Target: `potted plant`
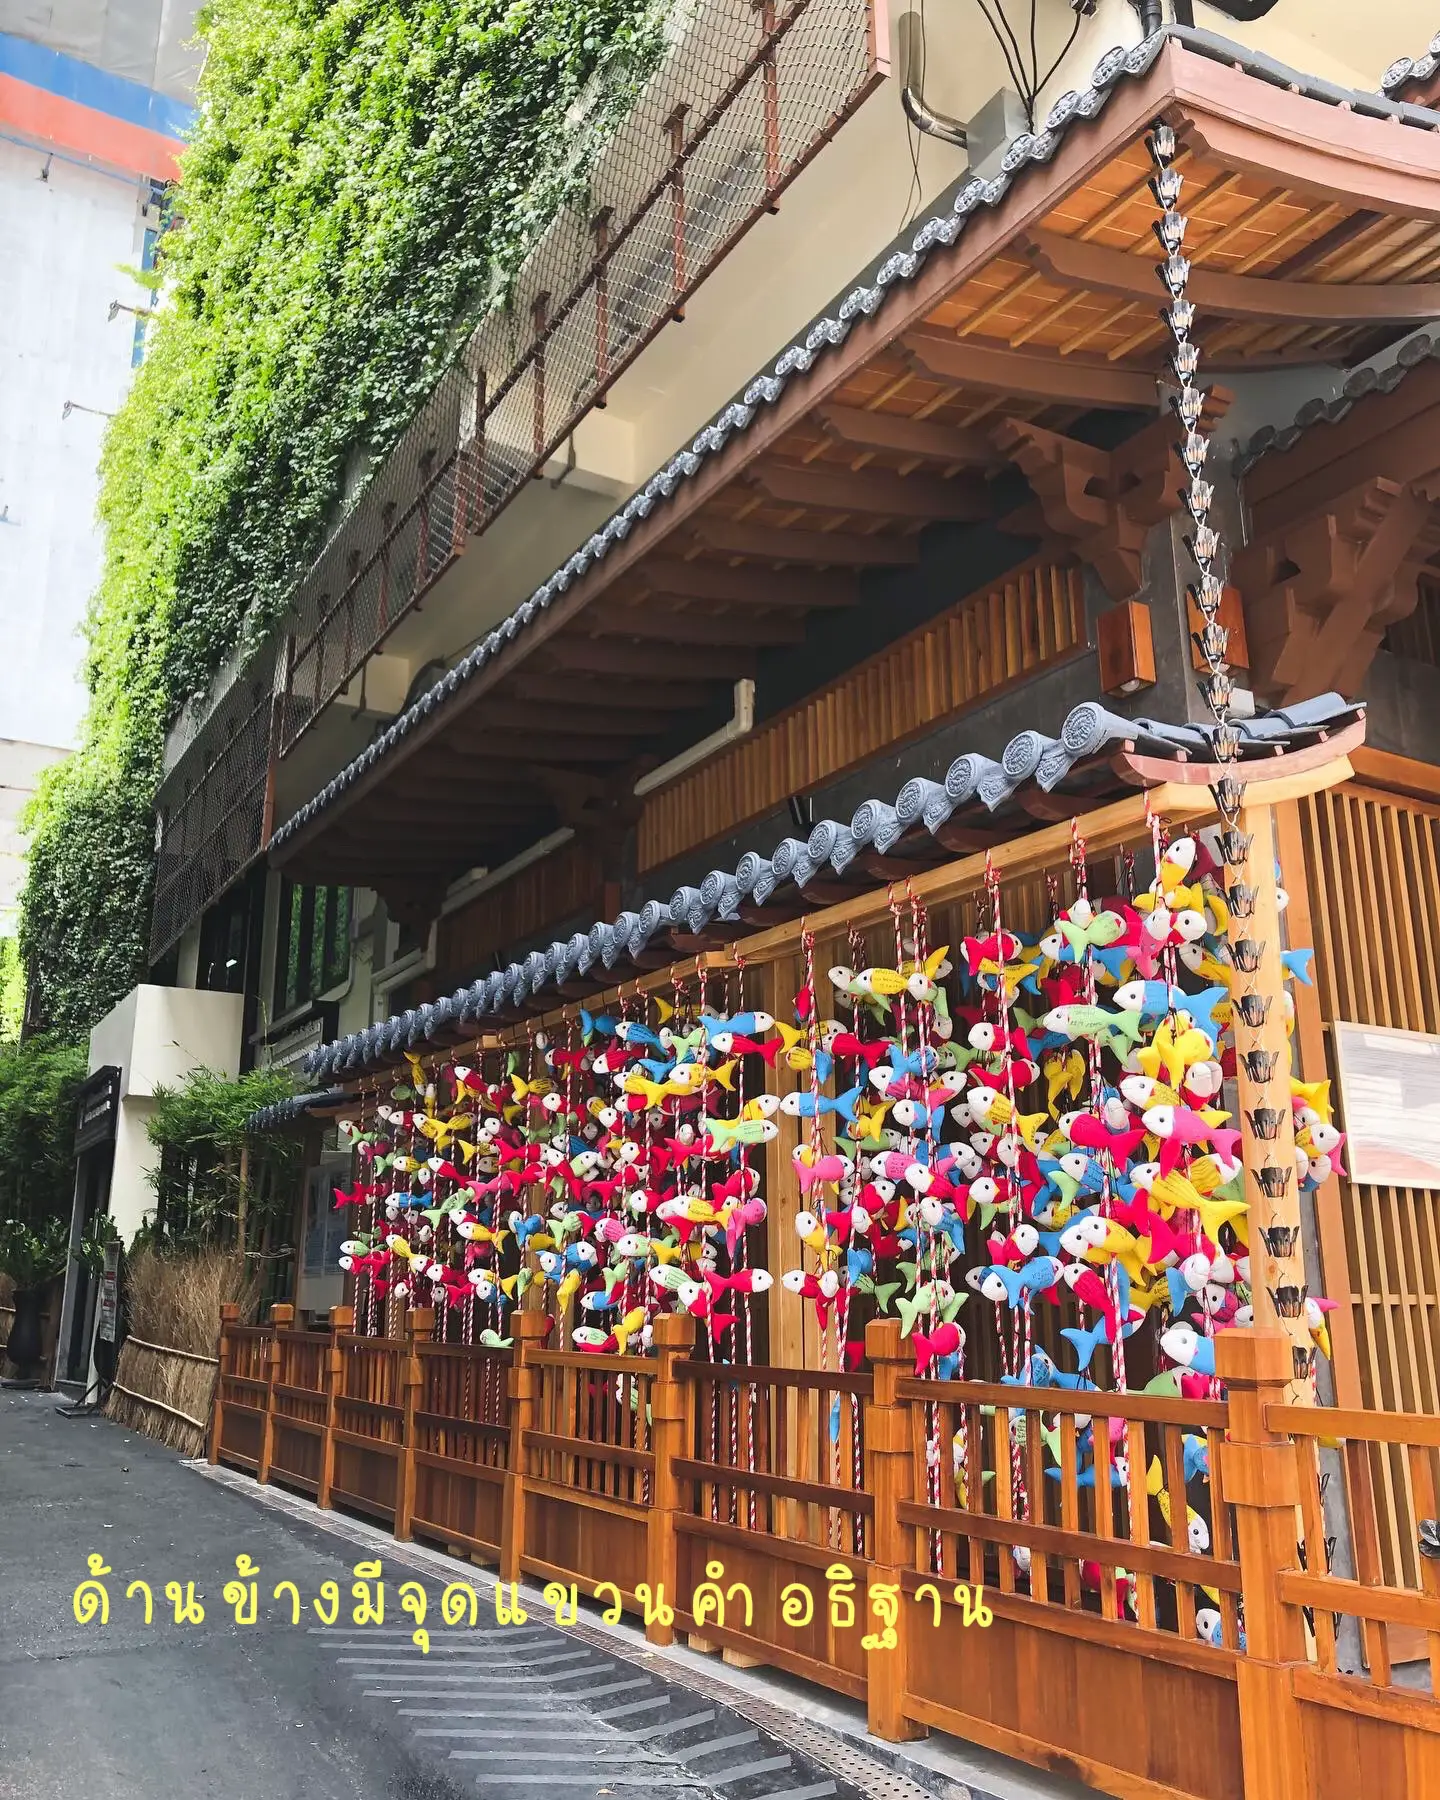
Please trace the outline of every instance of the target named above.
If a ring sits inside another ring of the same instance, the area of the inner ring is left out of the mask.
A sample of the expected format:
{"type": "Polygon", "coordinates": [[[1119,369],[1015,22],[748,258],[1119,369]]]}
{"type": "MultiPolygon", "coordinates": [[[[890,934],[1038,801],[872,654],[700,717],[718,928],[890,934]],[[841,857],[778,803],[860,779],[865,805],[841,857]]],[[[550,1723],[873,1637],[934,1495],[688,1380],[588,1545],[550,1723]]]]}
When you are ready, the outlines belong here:
{"type": "Polygon", "coordinates": [[[69,1224],[57,1217],[35,1228],[16,1220],[0,1221],[0,1271],[8,1275],[15,1286],[12,1300],[14,1317],[4,1354],[16,1368],[18,1380],[32,1385],[39,1377],[42,1352],[41,1322],[46,1288],[65,1271],[69,1256],[69,1224]]]}

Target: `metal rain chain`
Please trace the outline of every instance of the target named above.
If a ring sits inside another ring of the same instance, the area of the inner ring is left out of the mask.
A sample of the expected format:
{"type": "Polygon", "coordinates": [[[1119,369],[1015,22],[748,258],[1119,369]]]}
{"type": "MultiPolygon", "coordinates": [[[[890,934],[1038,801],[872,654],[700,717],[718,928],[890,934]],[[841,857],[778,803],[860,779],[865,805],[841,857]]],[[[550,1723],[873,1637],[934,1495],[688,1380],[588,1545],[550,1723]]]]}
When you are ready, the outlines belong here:
{"type": "MultiPolygon", "coordinates": [[[[1190,482],[1182,497],[1194,528],[1185,539],[1200,576],[1186,591],[1204,623],[1191,637],[1207,669],[1197,685],[1215,721],[1209,731],[1213,762],[1224,770],[1210,787],[1222,824],[1218,839],[1234,966],[1241,975],[1257,975],[1265,947],[1247,933],[1257,897],[1248,877],[1252,836],[1240,829],[1247,786],[1238,772],[1240,735],[1232,719],[1233,690],[1227,657],[1229,632],[1219,619],[1224,595],[1219,534],[1209,519],[1215,489],[1204,473],[1210,445],[1204,418],[1207,395],[1198,384],[1200,352],[1193,335],[1195,308],[1186,295],[1191,266],[1183,251],[1188,219],[1177,209],[1184,178],[1173,166],[1177,146],[1174,128],[1157,120],[1146,141],[1155,169],[1149,185],[1162,214],[1154,226],[1164,257],[1157,271],[1170,303],[1162,314],[1172,334],[1171,365],[1179,391],[1172,401],[1184,435],[1177,448],[1190,482]]],[[[1240,1047],[1240,1027],[1257,1034],[1266,1028],[1269,1001],[1253,990],[1235,998],[1236,1052],[1258,1091],[1254,1101],[1266,1115],[1289,1116],[1289,1056],[1267,1054],[1261,1046],[1240,1047]]],[[[1272,1201],[1288,1200],[1292,1212],[1297,1205],[1293,1156],[1289,1165],[1268,1162],[1255,1171],[1260,1190],[1272,1201]]],[[[1276,1311],[1282,1320],[1303,1313],[1307,1291],[1297,1255],[1291,1279],[1277,1290],[1276,1311]]],[[[1301,1381],[1311,1372],[1309,1356],[1297,1346],[1295,1375],[1301,1381]]]]}

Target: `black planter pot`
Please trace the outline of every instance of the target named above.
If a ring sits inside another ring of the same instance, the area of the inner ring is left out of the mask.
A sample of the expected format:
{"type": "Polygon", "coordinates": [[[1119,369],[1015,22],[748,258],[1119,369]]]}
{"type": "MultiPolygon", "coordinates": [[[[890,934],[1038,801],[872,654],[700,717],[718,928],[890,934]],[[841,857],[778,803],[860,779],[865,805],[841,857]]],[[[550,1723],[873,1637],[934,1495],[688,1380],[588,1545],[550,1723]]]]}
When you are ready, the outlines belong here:
{"type": "Polygon", "coordinates": [[[32,1382],[39,1378],[42,1353],[42,1336],[41,1323],[46,1289],[38,1288],[18,1289],[13,1294],[14,1317],[4,1355],[15,1368],[18,1380],[32,1382]]]}

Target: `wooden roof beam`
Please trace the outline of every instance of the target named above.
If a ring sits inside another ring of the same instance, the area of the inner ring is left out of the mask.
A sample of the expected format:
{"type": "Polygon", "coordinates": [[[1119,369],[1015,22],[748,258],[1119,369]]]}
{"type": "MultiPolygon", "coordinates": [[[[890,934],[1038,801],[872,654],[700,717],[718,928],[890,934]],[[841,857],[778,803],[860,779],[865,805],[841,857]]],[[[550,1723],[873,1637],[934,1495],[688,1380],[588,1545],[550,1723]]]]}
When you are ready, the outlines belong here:
{"type": "Polygon", "coordinates": [[[700,680],[690,683],[629,681],[622,684],[604,683],[589,686],[572,674],[546,673],[524,669],[514,679],[509,689],[517,698],[535,705],[559,705],[568,709],[631,712],[683,713],[711,703],[714,689],[700,680]]]}
{"type": "Polygon", "coordinates": [[[821,575],[792,570],[783,574],[668,556],[650,556],[635,572],[633,578],[650,591],[687,599],[712,601],[733,605],[771,608],[836,609],[858,604],[859,590],[855,577],[840,570],[821,575]]]}
{"type": "Polygon", "coordinates": [[[532,717],[528,731],[509,725],[482,724],[487,735],[471,742],[468,750],[447,750],[446,756],[458,776],[486,776],[492,773],[496,779],[529,782],[536,767],[554,764],[584,766],[593,762],[609,766],[627,760],[653,733],[629,733],[622,737],[607,732],[589,717],[575,721],[566,716],[564,735],[543,729],[532,717]],[[472,747],[477,743],[494,745],[488,753],[472,747]],[[504,747],[496,743],[498,733],[504,733],[504,747]]]}
{"type": "MultiPolygon", "coordinates": [[[[545,653],[563,667],[585,674],[610,676],[623,682],[633,676],[664,681],[668,677],[691,682],[699,676],[726,682],[754,675],[755,653],[745,646],[713,646],[699,653],[690,648],[660,644],[629,645],[572,634],[552,640],[545,653]]],[[[634,735],[633,728],[626,727],[626,735],[634,735]]]]}
{"type": "Polygon", "coordinates": [[[815,416],[830,437],[858,450],[889,452],[950,466],[984,469],[999,466],[995,448],[982,429],[953,427],[927,419],[912,419],[893,414],[836,404],[821,406],[815,416]]]}
{"type": "Polygon", "coordinates": [[[734,645],[755,647],[797,644],[805,638],[804,616],[796,612],[758,615],[750,609],[720,612],[702,608],[675,610],[603,602],[585,613],[583,625],[597,635],[699,647],[734,645]]]}
{"type": "MultiPolygon", "coordinates": [[[[1158,407],[1155,376],[1104,363],[1018,352],[959,339],[941,331],[918,327],[902,336],[902,347],[916,369],[929,378],[956,385],[1051,403],[1152,411],[1158,407]]],[[[1153,281],[1149,297],[1156,300],[1163,291],[1153,281]]]]}
{"type": "Polygon", "coordinates": [[[632,714],[615,713],[601,703],[592,703],[593,710],[579,702],[577,695],[559,703],[547,717],[532,706],[513,700],[503,691],[475,714],[477,734],[463,736],[464,756],[486,761],[505,760],[525,760],[529,752],[523,747],[530,736],[541,732],[548,739],[558,734],[575,734],[596,738],[634,740],[652,735],[651,728],[632,714]],[[510,734],[505,740],[497,741],[496,731],[510,734]]]}
{"type": "Polygon", "coordinates": [[[749,477],[757,487],[775,501],[814,509],[915,521],[977,522],[991,515],[990,500],[983,483],[970,479],[950,480],[930,475],[905,475],[872,467],[856,472],[817,462],[801,466],[771,459],[761,462],[749,477]]]}
{"type": "Polygon", "coordinates": [[[804,563],[841,568],[848,566],[912,566],[919,563],[919,547],[917,538],[771,527],[744,520],[702,516],[694,525],[695,533],[713,550],[769,563],[804,563]]]}
{"type": "MultiPolygon", "coordinates": [[[[1312,282],[1230,274],[1193,265],[1186,294],[1202,312],[1237,318],[1311,324],[1416,322],[1440,318],[1440,283],[1380,285],[1312,282]]],[[[1031,232],[1027,254],[1049,277],[1088,289],[1154,303],[1160,291],[1152,259],[1047,231],[1031,232]]]]}

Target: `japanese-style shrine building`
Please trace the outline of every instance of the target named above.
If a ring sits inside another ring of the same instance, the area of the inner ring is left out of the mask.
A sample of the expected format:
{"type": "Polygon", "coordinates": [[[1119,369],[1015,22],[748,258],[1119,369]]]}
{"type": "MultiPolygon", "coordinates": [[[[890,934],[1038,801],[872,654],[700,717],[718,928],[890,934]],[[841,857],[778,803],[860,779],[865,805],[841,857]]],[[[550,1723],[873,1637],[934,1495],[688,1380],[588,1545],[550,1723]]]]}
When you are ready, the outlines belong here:
{"type": "MultiPolygon", "coordinates": [[[[1364,1778],[1397,1795],[1440,1776],[1434,1701],[1391,1683],[1390,1658],[1437,1656],[1440,1598],[1417,1532],[1434,1514],[1440,1415],[1440,1188],[1327,1179],[1302,1201],[1298,1252],[1312,1289],[1336,1302],[1319,1390],[1335,1421],[1308,1425],[1262,1335],[1223,1334],[1228,1402],[1060,1396],[1059,1415],[1106,1414],[1131,1461],[1154,1454],[1183,1521],[1185,1434],[1219,1450],[1226,1507],[1194,1587],[1215,1594],[1215,1637],[1197,1642],[1182,1548],[1125,1540],[1076,1492],[1072,1442],[1059,1523],[1022,1522],[1001,1466],[968,1547],[963,1508],[921,1506],[923,1393],[881,1319],[859,1373],[820,1368],[813,1319],[778,1289],[763,1298],[754,1378],[689,1359],[683,1318],[620,1383],[645,1387],[576,1451],[577,1356],[543,1345],[518,1310],[514,1354],[462,1452],[450,1437],[465,1347],[428,1332],[352,1334],[327,1190],[351,1168],[333,1120],[405,1065],[529,1043],[593,1004],[712,978],[786,1017],[811,930],[822,971],[857,933],[889,930],[892,892],[922,895],[936,944],[972,929],[987,854],[1030,928],[1079,828],[1092,858],[1146,850],[1151,813],[1176,829],[1215,821],[1205,625],[1193,603],[1183,436],[1207,434],[1240,771],[1287,897],[1285,943],[1314,947],[1313,985],[1294,983],[1293,1058],[1307,1083],[1333,1079],[1336,1023],[1440,1035],[1440,79],[1434,53],[1369,71],[1388,11],[1307,20],[1302,44],[1283,4],[1198,8],[1228,35],[1110,0],[1052,22],[1062,59],[1039,95],[985,108],[1004,81],[972,18],[886,21],[880,4],[703,8],[697,34],[748,33],[729,80],[685,101],[703,46],[683,43],[642,104],[653,166],[593,217],[556,226],[519,282],[520,353],[484,332],[306,573],[288,629],[177,733],[163,795],[152,980],[244,995],[244,1060],[295,1066],[313,1167],[295,1284],[272,1326],[226,1329],[213,1454],[500,1561],[502,1573],[689,1592],[712,1556],[760,1589],[846,1557],[914,1593],[927,1573],[1000,1584],[988,1632],[938,1625],[963,1697],[945,1689],[921,1634],[892,1677],[834,1634],[786,1648],[775,1607],[744,1633],[680,1609],[681,1629],[869,1699],[874,1730],[954,1729],[1130,1796],[1340,1794],[1364,1778]],[[1204,413],[1180,422],[1149,133],[1173,128],[1204,413]],[[1316,1437],[1344,1439],[1345,1522],[1313,1480],[1316,1437]],[[1100,1575],[1095,1606],[1056,1572],[1088,1529],[1100,1575]],[[853,1474],[801,1466],[841,1421],[853,1474]],[[1068,1659],[1051,1710],[1031,1693],[1043,1656],[1068,1659]],[[1098,1714],[1134,1704],[1134,1742],[1114,1743],[1098,1714]],[[325,1335],[330,1308],[360,1376],[352,1387],[325,1335]],[[906,114],[927,124],[911,198],[906,114]],[[775,1510],[764,1554],[745,1546],[758,1507],[775,1510]],[[1008,1553],[1020,1544],[1039,1573],[1019,1592],[1008,1553]],[[721,1440],[751,1434],[743,1480],[721,1440]],[[1132,1621],[1115,1581],[1141,1588],[1132,1621]]],[[[798,1208],[792,1118],[763,1153],[773,1272],[798,1208]]],[[[954,1383],[947,1430],[986,1433],[1004,1388],[954,1383]]]]}

